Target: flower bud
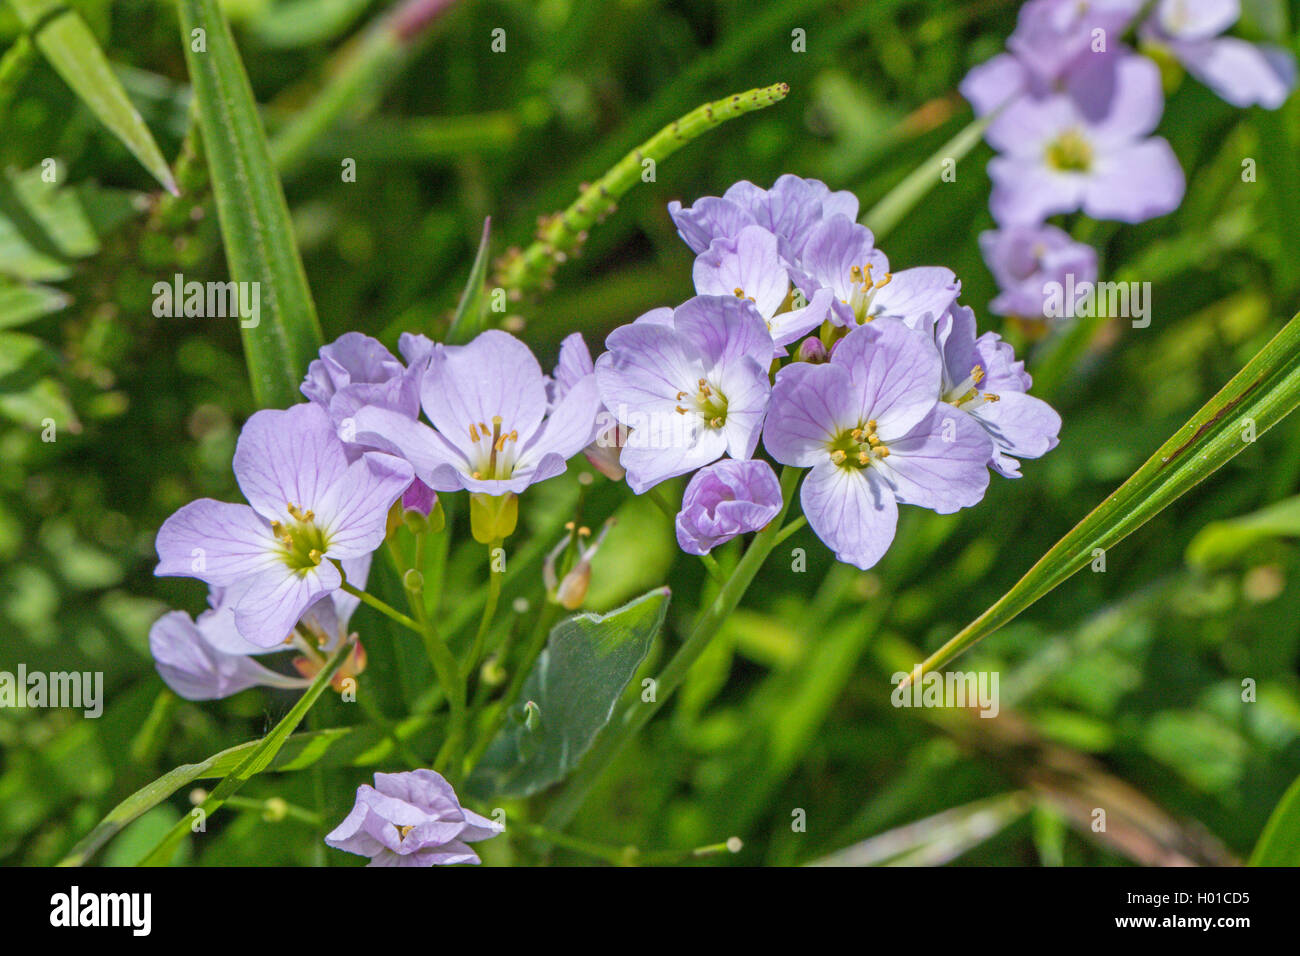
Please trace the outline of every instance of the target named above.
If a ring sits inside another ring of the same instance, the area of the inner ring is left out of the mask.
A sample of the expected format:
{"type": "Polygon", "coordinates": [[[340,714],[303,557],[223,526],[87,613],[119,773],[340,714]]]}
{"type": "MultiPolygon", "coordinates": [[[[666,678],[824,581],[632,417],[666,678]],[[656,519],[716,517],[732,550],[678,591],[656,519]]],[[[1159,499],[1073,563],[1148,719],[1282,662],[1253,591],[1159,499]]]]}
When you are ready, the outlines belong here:
{"type": "Polygon", "coordinates": [[[584,449],[584,453],[593,467],[603,475],[613,481],[621,481],[625,476],[625,471],[621,465],[620,458],[622,448],[626,443],[630,428],[620,424],[614,424],[602,431],[593,442],[584,449]]]}
{"type": "Polygon", "coordinates": [[[814,336],[810,336],[800,342],[794,356],[794,361],[816,364],[826,363],[829,359],[829,354],[827,349],[820,339],[814,336]]]}

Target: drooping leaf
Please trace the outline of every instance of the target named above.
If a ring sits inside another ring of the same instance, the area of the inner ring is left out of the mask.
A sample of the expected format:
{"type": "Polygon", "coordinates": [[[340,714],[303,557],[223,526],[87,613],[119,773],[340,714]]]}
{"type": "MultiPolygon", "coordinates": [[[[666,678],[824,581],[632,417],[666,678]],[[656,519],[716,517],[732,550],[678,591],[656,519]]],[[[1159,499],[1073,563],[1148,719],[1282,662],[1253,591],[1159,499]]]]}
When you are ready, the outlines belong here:
{"type": "Polygon", "coordinates": [[[1111,548],[1236,455],[1252,447],[1254,440],[1300,404],[1300,315],[1296,316],[1221,390],[1140,467],[1138,471],[1045,554],[1005,595],[914,670],[911,679],[943,666],[1000,627],[1096,558],[1096,551],[1111,548]]]}
{"type": "Polygon", "coordinates": [[[184,46],[231,279],[243,283],[254,283],[261,311],[256,325],[249,319],[241,320],[241,331],[254,394],[262,407],[284,407],[300,400],[299,383],[323,339],[300,257],[283,191],[272,161],[253,94],[227,22],[216,0],[180,0],[179,9],[184,46]],[[203,49],[196,51],[195,31],[202,31],[203,49]]]}
{"type": "Polygon", "coordinates": [[[523,685],[518,711],[493,741],[465,786],[467,793],[479,797],[526,797],[560,780],[576,766],[613,713],[615,705],[645,657],[664,620],[669,600],[668,589],[659,588],[606,615],[580,614],[560,622],[551,631],[547,646],[523,685]],[[524,716],[523,705],[532,713],[524,716]]]}
{"type": "Polygon", "coordinates": [[[1276,503],[1254,513],[1231,519],[1213,522],[1199,531],[1189,544],[1186,554],[1188,563],[1197,568],[1214,569],[1230,562],[1259,542],[1280,537],[1300,537],[1300,495],[1276,503]]]}
{"type": "Polygon", "coordinates": [[[16,327],[66,307],[69,301],[67,295],[53,288],[36,284],[22,284],[0,278],[0,330],[16,327]]]}
{"type": "Polygon", "coordinates": [[[88,25],[74,9],[55,0],[10,0],[11,5],[26,29],[33,34],[36,46],[59,75],[105,126],[130,150],[147,170],[170,192],[177,193],[175,180],[148,128],[123,89],[88,25]]]}

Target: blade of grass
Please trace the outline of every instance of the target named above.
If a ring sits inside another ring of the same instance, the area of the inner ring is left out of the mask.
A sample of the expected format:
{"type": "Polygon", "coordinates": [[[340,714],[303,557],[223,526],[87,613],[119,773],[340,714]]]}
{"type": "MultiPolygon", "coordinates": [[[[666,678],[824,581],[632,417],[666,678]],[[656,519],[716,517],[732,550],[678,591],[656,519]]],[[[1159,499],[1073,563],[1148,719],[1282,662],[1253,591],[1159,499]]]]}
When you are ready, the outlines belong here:
{"type": "Polygon", "coordinates": [[[126,94],[88,25],[76,11],[56,0],[9,0],[11,6],[41,53],[60,76],[103,124],[122,142],[151,174],[171,193],[177,194],[176,184],[168,165],[142,118],[126,94]]]}
{"type": "MultiPolygon", "coordinates": [[[[235,793],[250,779],[269,767],[277,754],[329,684],[335,673],[351,653],[355,644],[354,639],[343,642],[288,713],[248,754],[237,767],[220,781],[199,808],[206,818],[220,808],[227,798],[235,793]]],[[[149,866],[166,865],[172,858],[181,841],[191,832],[191,818],[186,814],[138,864],[149,866]]]]}
{"type": "Polygon", "coordinates": [[[260,314],[255,325],[250,318],[241,319],[241,331],[255,398],[262,407],[283,407],[300,400],[298,384],[323,340],[295,239],[281,184],[276,174],[251,88],[227,22],[216,0],[178,0],[182,37],[195,97],[198,120],[211,177],[231,279],[249,285],[259,296],[260,314]],[[196,50],[191,38],[196,30],[203,30],[204,50],[196,50]]]}
{"type": "Polygon", "coordinates": [[[941,667],[1012,619],[1094,559],[1096,550],[1111,548],[1183,494],[1200,483],[1300,404],[1300,315],[1296,316],[1221,390],[1140,467],[1136,473],[1048,551],[1005,595],[911,672],[908,684],[924,673],[941,667]]]}

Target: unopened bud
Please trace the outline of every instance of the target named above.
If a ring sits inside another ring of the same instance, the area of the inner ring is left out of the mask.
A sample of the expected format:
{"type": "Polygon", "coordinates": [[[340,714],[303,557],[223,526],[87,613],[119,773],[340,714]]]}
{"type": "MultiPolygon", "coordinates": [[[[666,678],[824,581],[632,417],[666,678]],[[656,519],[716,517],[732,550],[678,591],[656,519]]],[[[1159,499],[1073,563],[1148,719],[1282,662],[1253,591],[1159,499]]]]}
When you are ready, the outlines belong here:
{"type": "Polygon", "coordinates": [[[482,544],[491,544],[507,537],[513,533],[517,525],[518,517],[518,496],[512,493],[499,496],[493,496],[481,493],[475,493],[470,495],[470,507],[471,529],[474,539],[482,544]]]}
{"type": "Polygon", "coordinates": [[[828,350],[821,340],[813,335],[801,341],[795,353],[794,361],[815,364],[825,363],[829,358],[828,350]]]}

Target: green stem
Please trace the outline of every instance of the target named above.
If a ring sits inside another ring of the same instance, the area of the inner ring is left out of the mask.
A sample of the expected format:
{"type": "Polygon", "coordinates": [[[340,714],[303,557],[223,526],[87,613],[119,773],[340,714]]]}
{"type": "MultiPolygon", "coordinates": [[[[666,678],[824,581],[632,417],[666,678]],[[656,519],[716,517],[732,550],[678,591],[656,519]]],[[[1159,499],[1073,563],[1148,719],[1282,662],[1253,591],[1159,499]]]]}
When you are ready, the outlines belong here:
{"type": "Polygon", "coordinates": [[[802,528],[807,522],[806,516],[801,515],[780,530],[773,542],[773,547],[778,546],[793,534],[802,528]]]}
{"type": "Polygon", "coordinates": [[[551,829],[563,829],[578,811],[605,770],[678,688],[695,662],[743,597],[763,563],[775,546],[801,472],[787,465],[781,475],[783,502],[781,511],[772,522],[757,535],[732,574],[703,615],[686,641],[673,656],[656,680],[656,693],[653,701],[631,703],[620,717],[608,725],[567,785],[551,806],[544,822],[551,829]]]}
{"type": "Polygon", "coordinates": [[[665,127],[624,157],[595,182],[583,189],[576,201],[564,211],[546,218],[531,246],[502,258],[492,285],[505,288],[514,296],[546,287],[560,262],[575,255],[592,227],[613,212],[619,199],[643,178],[647,161],[653,164],[660,162],[697,137],[728,120],[778,103],[788,95],[789,87],[784,82],[730,96],[699,107],[665,127]]]}
{"type": "Polygon", "coordinates": [[[395,609],[383,601],[345,581],[341,585],[342,590],[356,597],[368,606],[376,610],[405,627],[419,634],[423,634],[425,629],[415,620],[395,609]]]}
{"type": "Polygon", "coordinates": [[[500,596],[504,571],[496,569],[496,551],[502,547],[502,540],[498,538],[488,546],[489,571],[488,593],[480,620],[479,626],[467,657],[465,669],[467,675],[473,674],[479,663],[496,611],[500,596]]]}

